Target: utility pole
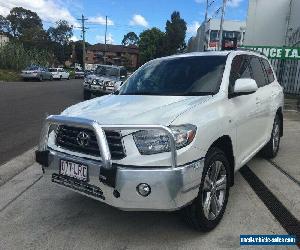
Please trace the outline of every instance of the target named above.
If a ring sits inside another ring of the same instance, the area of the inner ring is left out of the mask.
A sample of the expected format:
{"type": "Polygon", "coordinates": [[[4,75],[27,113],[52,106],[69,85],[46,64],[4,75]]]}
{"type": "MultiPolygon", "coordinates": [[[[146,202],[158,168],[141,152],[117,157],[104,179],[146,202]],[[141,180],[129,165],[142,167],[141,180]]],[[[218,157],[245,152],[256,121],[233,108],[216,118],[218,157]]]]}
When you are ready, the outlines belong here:
{"type": "Polygon", "coordinates": [[[219,41],[218,46],[220,51],[222,48],[223,32],[223,27],[225,12],[226,4],[227,0],[223,0],[222,11],[220,25],[219,37],[219,41]]]}
{"type": "Polygon", "coordinates": [[[107,43],[107,17],[106,15],[105,24],[105,42],[104,57],[104,63],[106,66],[106,57],[107,43]]]}
{"type": "Polygon", "coordinates": [[[206,29],[208,18],[208,12],[209,4],[209,0],[206,0],[206,6],[205,17],[203,30],[200,30],[200,34],[197,34],[198,38],[197,45],[197,51],[200,51],[200,36],[204,35],[203,36],[202,38],[203,40],[203,44],[204,44],[206,33],[206,29]]]}
{"type": "Polygon", "coordinates": [[[85,18],[84,17],[83,13],[81,19],[76,19],[82,22],[81,31],[82,29],[82,45],[83,53],[82,51],[83,63],[83,70],[85,70],[86,53],[85,42],[85,33],[87,28],[85,26],[85,21],[89,19],[85,18]]]}

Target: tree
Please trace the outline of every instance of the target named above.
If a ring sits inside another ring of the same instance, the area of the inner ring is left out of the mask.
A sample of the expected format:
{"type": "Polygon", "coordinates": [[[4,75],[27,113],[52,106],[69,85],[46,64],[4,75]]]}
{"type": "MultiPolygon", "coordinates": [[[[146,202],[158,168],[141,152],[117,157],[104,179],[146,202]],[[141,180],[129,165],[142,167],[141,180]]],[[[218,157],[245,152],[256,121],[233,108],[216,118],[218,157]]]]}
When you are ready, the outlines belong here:
{"type": "Polygon", "coordinates": [[[8,20],[4,16],[0,15],[0,34],[4,34],[8,35],[10,31],[10,24],[8,20]]]}
{"type": "Polygon", "coordinates": [[[21,37],[19,37],[19,39],[23,44],[25,49],[34,49],[32,48],[40,49],[44,49],[48,50],[48,49],[50,46],[50,39],[47,32],[43,29],[37,26],[34,26],[34,27],[26,29],[23,33],[21,37]]]}
{"type": "Polygon", "coordinates": [[[21,7],[16,7],[12,9],[7,17],[7,19],[10,23],[11,29],[11,35],[14,37],[18,37],[22,36],[26,29],[37,27],[41,29],[43,29],[42,22],[40,18],[36,13],[21,7]]]}
{"type": "Polygon", "coordinates": [[[73,34],[73,27],[66,21],[64,20],[60,20],[56,22],[56,27],[51,27],[48,29],[48,33],[52,41],[53,41],[62,45],[67,44],[68,44],[73,34]]]}
{"type": "Polygon", "coordinates": [[[131,45],[137,45],[139,41],[139,37],[137,36],[135,32],[130,32],[125,35],[124,36],[123,41],[122,39],[122,44],[126,46],[131,45]]]}
{"type": "MultiPolygon", "coordinates": [[[[82,65],[83,65],[83,61],[82,54],[83,56],[82,49],[83,51],[82,41],[76,41],[75,44],[75,50],[76,58],[76,62],[82,65]]],[[[90,47],[90,44],[86,42],[85,45],[86,49],[89,45],[90,47]]]]}
{"type": "Polygon", "coordinates": [[[171,21],[168,20],[166,23],[166,38],[165,43],[166,51],[169,55],[172,54],[183,51],[186,47],[185,39],[186,33],[187,28],[186,23],[180,16],[180,12],[174,11],[171,16],[171,21]]]}
{"type": "Polygon", "coordinates": [[[162,56],[163,54],[163,43],[165,35],[164,33],[157,28],[154,28],[143,31],[140,35],[139,47],[140,55],[140,59],[141,63],[144,63],[148,61],[162,56]]]}

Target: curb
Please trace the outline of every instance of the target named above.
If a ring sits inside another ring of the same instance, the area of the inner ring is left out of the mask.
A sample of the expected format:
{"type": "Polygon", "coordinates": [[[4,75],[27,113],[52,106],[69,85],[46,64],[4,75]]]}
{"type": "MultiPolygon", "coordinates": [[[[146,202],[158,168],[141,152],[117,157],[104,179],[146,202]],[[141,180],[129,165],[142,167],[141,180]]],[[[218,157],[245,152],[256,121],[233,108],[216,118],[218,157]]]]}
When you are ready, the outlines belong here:
{"type": "Polygon", "coordinates": [[[36,149],[35,147],[31,149],[7,162],[4,164],[0,166],[0,186],[1,186],[24,170],[28,168],[30,166],[35,162],[35,157],[34,153],[36,149]]]}

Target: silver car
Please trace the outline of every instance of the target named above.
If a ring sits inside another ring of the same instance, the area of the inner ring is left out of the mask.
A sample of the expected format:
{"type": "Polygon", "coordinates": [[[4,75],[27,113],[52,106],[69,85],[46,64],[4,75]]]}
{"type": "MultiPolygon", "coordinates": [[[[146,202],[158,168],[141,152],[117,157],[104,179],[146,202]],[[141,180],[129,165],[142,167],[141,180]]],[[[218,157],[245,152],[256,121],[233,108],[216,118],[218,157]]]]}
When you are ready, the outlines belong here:
{"type": "Polygon", "coordinates": [[[83,84],[84,90],[83,94],[85,100],[90,99],[92,94],[97,96],[98,95],[110,94],[117,90],[123,83],[127,78],[127,71],[125,67],[123,66],[103,65],[99,65],[96,70],[94,74],[90,75],[87,75],[85,79],[83,84]]]}
{"type": "Polygon", "coordinates": [[[21,77],[26,81],[30,79],[35,79],[40,81],[47,80],[53,80],[53,77],[51,73],[48,69],[40,66],[30,66],[21,72],[21,77]]]}

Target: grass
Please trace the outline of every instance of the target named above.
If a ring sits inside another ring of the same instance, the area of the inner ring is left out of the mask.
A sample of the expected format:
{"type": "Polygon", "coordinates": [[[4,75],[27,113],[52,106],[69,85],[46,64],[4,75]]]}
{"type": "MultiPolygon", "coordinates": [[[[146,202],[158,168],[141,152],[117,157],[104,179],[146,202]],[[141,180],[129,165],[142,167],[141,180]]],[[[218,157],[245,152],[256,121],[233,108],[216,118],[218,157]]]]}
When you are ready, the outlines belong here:
{"type": "Polygon", "coordinates": [[[0,81],[6,81],[11,82],[16,81],[20,81],[22,80],[20,76],[20,73],[16,71],[12,70],[0,69],[0,81]]]}

